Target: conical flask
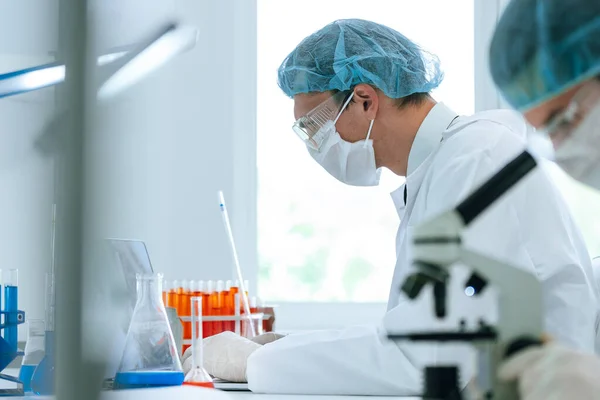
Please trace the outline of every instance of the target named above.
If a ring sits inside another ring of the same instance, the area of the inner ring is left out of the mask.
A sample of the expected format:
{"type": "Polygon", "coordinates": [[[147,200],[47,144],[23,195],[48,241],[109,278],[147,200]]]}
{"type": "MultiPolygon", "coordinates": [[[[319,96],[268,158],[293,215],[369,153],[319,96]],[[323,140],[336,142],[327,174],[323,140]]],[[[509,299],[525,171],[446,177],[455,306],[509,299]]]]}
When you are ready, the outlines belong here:
{"type": "Polygon", "coordinates": [[[213,382],[210,376],[203,367],[203,354],[202,313],[202,297],[191,297],[191,318],[192,342],[191,346],[192,350],[192,364],[191,368],[185,377],[184,385],[189,385],[210,388],[214,388],[213,382]]]}
{"type": "Polygon", "coordinates": [[[115,377],[115,388],[135,388],[182,385],[184,379],[184,375],[175,342],[162,299],[162,286],[163,278],[162,274],[136,274],[137,288],[137,300],[128,331],[126,339],[124,351],[118,371],[115,377]]]}

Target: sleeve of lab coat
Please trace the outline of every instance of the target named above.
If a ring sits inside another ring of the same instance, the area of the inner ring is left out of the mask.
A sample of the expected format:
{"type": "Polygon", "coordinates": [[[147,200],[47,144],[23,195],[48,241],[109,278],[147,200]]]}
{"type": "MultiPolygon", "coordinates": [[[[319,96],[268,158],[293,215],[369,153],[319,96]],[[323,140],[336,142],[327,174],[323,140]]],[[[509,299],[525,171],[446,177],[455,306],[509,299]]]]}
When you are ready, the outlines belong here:
{"type": "Polygon", "coordinates": [[[262,393],[309,394],[332,395],[415,395],[421,391],[421,366],[428,355],[419,354],[420,348],[409,349],[397,345],[383,338],[381,329],[374,326],[359,326],[340,330],[332,330],[293,334],[266,345],[252,354],[248,360],[247,375],[250,391],[262,393]]]}

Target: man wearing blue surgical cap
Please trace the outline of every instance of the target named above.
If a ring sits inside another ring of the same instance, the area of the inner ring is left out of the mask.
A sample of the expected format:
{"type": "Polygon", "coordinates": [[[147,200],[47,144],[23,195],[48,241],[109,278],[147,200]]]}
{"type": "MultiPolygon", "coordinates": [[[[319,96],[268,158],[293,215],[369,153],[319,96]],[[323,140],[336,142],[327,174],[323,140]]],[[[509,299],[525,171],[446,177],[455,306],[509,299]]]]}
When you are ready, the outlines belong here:
{"type": "MultiPolygon", "coordinates": [[[[600,0],[514,0],[508,6],[498,24],[490,47],[490,66],[493,79],[508,102],[523,113],[528,121],[551,138],[555,148],[556,161],[571,177],[600,190],[600,0]]],[[[518,379],[522,400],[571,399],[600,399],[600,360],[593,355],[566,348],[552,342],[544,347],[527,350],[508,361],[499,372],[504,379],[518,379]]],[[[596,352],[600,351],[600,343],[596,344],[596,352]]]]}
{"type": "MultiPolygon", "coordinates": [[[[449,285],[449,316],[443,320],[436,319],[430,293],[412,301],[400,295],[400,286],[411,269],[409,242],[411,228],[440,213],[453,207],[524,148],[527,125],[518,113],[506,110],[484,112],[471,116],[460,116],[445,105],[434,100],[430,93],[443,80],[438,60],[395,30],[372,22],[360,20],[336,21],[304,39],[283,62],[278,71],[278,82],[284,93],[294,99],[294,132],[300,137],[310,156],[335,178],[349,185],[373,186],[378,184],[380,169],[384,167],[405,178],[407,183],[392,194],[401,222],[397,237],[397,261],[391,286],[387,312],[380,325],[293,334],[266,343],[261,337],[252,341],[227,333],[209,338],[204,343],[205,366],[211,374],[224,379],[247,381],[251,391],[269,393],[352,395],[415,395],[421,392],[423,368],[429,365],[450,363],[460,366],[463,387],[473,374],[474,354],[470,346],[395,344],[382,338],[386,330],[398,332],[439,329],[457,329],[461,318],[468,316],[475,325],[480,317],[494,320],[495,298],[484,294],[477,301],[462,294],[468,271],[454,270],[449,285]]],[[[582,238],[557,191],[543,171],[536,171],[471,226],[462,238],[468,247],[530,271],[541,279],[548,313],[545,317],[547,330],[562,342],[581,349],[593,349],[594,327],[596,315],[595,294],[591,286],[591,265],[582,238]]]]}

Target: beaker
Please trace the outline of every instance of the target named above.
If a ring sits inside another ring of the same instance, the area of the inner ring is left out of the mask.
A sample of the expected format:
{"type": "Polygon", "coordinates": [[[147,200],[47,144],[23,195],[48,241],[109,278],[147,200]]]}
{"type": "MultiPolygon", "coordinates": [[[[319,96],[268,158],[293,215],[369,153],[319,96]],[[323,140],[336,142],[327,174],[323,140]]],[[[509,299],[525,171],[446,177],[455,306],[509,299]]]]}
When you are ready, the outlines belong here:
{"type": "Polygon", "coordinates": [[[44,343],[44,347],[45,353],[43,358],[35,369],[31,379],[31,388],[34,393],[40,395],[49,395],[54,394],[55,370],[54,345],[55,345],[54,332],[55,304],[55,280],[53,272],[46,274],[46,313],[44,343]]]}
{"type": "Polygon", "coordinates": [[[119,368],[115,378],[115,388],[135,388],[182,385],[184,379],[184,375],[172,332],[162,299],[163,274],[136,274],[137,292],[137,300],[127,335],[123,354],[119,368]]]}
{"type": "Polygon", "coordinates": [[[34,372],[37,366],[42,360],[45,354],[45,325],[43,320],[37,319],[31,319],[27,321],[28,328],[27,333],[27,340],[25,346],[23,359],[18,378],[23,384],[23,388],[24,392],[31,392],[31,380],[34,372]]]}
{"type": "Polygon", "coordinates": [[[210,376],[203,367],[203,351],[202,318],[202,297],[192,297],[190,301],[191,303],[191,322],[192,338],[191,342],[192,352],[192,366],[185,378],[184,384],[209,388],[214,388],[213,382],[210,376]]]}

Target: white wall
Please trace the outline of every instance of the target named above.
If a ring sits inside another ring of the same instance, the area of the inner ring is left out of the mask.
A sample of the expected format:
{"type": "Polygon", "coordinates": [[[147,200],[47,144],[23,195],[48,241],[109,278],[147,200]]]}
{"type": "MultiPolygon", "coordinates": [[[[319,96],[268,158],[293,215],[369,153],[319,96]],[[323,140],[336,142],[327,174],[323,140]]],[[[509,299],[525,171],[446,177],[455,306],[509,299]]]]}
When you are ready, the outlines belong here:
{"type": "MultiPolygon", "coordinates": [[[[33,144],[53,115],[53,89],[46,89],[38,92],[0,100],[0,268],[4,270],[19,268],[20,308],[26,311],[28,318],[44,318],[44,272],[50,268],[50,232],[53,176],[51,161],[33,149],[33,144]]],[[[13,1],[9,0],[0,0],[0,73],[33,66],[53,60],[50,54],[56,49],[57,35],[57,2],[53,0],[38,1],[34,0],[13,1]]],[[[25,338],[25,329],[20,329],[20,339],[25,338]]]]}
{"type": "MultiPolygon", "coordinates": [[[[244,196],[246,188],[255,182],[235,182],[235,170],[242,165],[254,165],[255,105],[255,47],[244,44],[255,40],[255,2],[244,0],[213,1],[183,0],[155,0],[150,8],[146,0],[96,0],[90,12],[99,31],[98,48],[105,49],[133,43],[172,18],[198,27],[201,35],[197,46],[101,109],[102,140],[95,142],[94,157],[107,162],[97,183],[92,208],[101,224],[100,230],[105,236],[137,238],[147,241],[155,270],[164,272],[167,279],[230,279],[231,260],[215,193],[222,188],[227,198],[235,233],[255,227],[254,200],[244,196]],[[248,141],[233,141],[235,130],[247,131],[248,141]]],[[[44,318],[44,274],[49,264],[50,209],[52,201],[52,167],[49,161],[34,152],[31,145],[53,113],[53,89],[0,100],[1,139],[0,156],[0,268],[19,268],[21,272],[21,306],[31,317],[44,318]]],[[[0,0],[0,73],[49,61],[49,52],[56,51],[58,16],[57,1],[24,1],[0,0]]],[[[242,263],[248,274],[255,275],[256,268],[255,243],[237,237],[242,263]]]]}
{"type": "MultiPolygon", "coordinates": [[[[103,134],[107,140],[101,145],[108,162],[102,193],[103,201],[97,204],[107,236],[137,238],[147,241],[155,269],[164,272],[167,279],[229,279],[231,275],[230,254],[218,207],[217,190],[224,189],[236,233],[253,221],[247,217],[254,203],[243,196],[243,184],[234,190],[235,169],[241,157],[254,157],[254,147],[239,148],[244,145],[233,140],[234,129],[247,129],[249,138],[254,135],[254,101],[244,108],[244,99],[255,99],[255,53],[243,59],[234,58],[235,50],[245,45],[239,41],[252,40],[254,2],[242,0],[216,1],[181,0],[173,1],[154,1],[150,8],[145,0],[101,0],[96,3],[93,14],[101,33],[98,39],[100,49],[129,44],[149,33],[171,18],[196,26],[200,32],[198,45],[102,109],[103,134]]],[[[256,268],[255,247],[239,236],[238,240],[243,264],[249,271],[256,268]]]]}

